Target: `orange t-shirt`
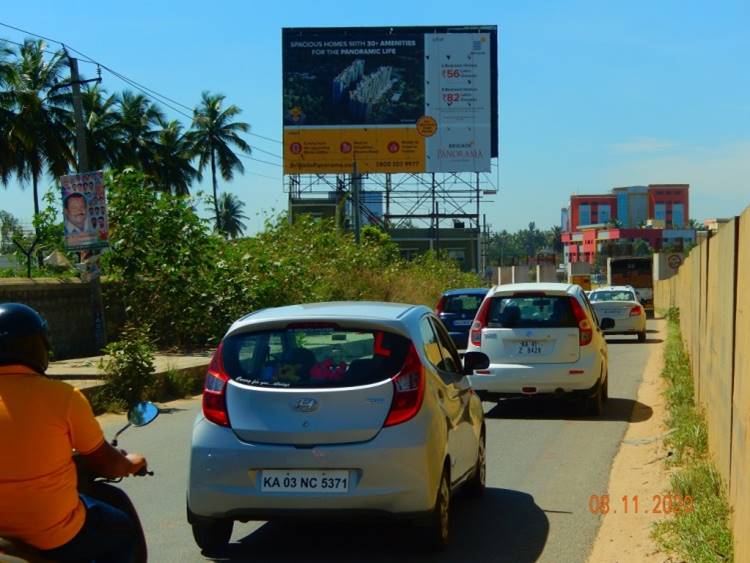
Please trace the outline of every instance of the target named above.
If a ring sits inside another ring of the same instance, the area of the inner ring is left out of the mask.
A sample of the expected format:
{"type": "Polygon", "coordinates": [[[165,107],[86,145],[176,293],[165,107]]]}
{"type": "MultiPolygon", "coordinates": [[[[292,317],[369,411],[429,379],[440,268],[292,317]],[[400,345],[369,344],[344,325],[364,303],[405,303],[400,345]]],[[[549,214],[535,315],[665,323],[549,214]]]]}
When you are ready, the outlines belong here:
{"type": "Polygon", "coordinates": [[[103,443],[103,433],[86,398],[77,390],[68,384],[42,377],[25,366],[0,366],[0,536],[16,538],[39,549],[51,549],[67,543],[79,532],[85,522],[85,508],[78,497],[76,468],[72,458],[73,448],[83,454],[91,453],[103,443]]]}

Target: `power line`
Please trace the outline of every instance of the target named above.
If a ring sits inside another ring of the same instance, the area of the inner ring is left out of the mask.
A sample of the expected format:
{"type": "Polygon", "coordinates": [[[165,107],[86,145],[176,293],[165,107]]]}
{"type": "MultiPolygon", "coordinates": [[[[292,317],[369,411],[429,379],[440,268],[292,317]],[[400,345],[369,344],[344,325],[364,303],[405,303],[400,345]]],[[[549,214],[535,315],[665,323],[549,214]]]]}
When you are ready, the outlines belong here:
{"type": "Polygon", "coordinates": [[[12,29],[28,35],[34,36],[41,39],[52,42],[57,43],[62,45],[62,43],[54,39],[50,38],[31,32],[22,29],[2,22],[0,22],[0,26],[4,26],[4,27],[12,29]]]}
{"type": "Polygon", "coordinates": [[[282,166],[281,164],[256,158],[239,152],[238,156],[246,159],[281,168],[282,166]]]}
{"type": "Polygon", "coordinates": [[[251,145],[251,146],[254,151],[258,151],[265,154],[272,156],[276,158],[282,159],[283,157],[269,151],[267,151],[251,145]]]}
{"type": "Polygon", "coordinates": [[[272,142],[283,145],[283,142],[278,140],[267,137],[254,133],[250,132],[249,134],[256,137],[272,142]]]}
{"type": "MultiPolygon", "coordinates": [[[[155,99],[173,111],[189,119],[193,119],[193,114],[188,114],[173,106],[178,106],[192,112],[192,108],[135,81],[90,57],[84,53],[58,40],[44,36],[1,22],[0,25],[10,29],[48,41],[56,43],[66,48],[84,58],[84,62],[95,64],[106,70],[123,81],[147,96],[155,99]]],[[[252,132],[248,132],[249,135],[271,142],[283,145],[282,141],[265,136],[252,132]]],[[[277,158],[281,158],[280,156],[265,150],[252,146],[256,150],[268,154],[277,158]]]]}
{"type": "Polygon", "coordinates": [[[281,176],[277,177],[272,176],[255,172],[253,171],[246,171],[246,174],[248,174],[265,178],[273,180],[280,180],[284,179],[281,176]]]}

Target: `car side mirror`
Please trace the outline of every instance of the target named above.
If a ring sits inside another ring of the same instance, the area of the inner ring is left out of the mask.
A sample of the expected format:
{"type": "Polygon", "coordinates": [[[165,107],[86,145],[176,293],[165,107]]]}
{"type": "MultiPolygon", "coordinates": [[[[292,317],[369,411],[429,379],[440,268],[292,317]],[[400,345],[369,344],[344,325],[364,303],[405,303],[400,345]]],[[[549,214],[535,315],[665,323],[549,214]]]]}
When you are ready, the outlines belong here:
{"type": "Polygon", "coordinates": [[[490,364],[490,360],[488,356],[482,352],[470,351],[465,354],[463,360],[463,375],[472,375],[475,370],[488,368],[490,364]]]}
{"type": "Polygon", "coordinates": [[[608,330],[614,328],[615,324],[615,323],[614,319],[607,317],[600,319],[600,328],[603,330],[608,330]]]}

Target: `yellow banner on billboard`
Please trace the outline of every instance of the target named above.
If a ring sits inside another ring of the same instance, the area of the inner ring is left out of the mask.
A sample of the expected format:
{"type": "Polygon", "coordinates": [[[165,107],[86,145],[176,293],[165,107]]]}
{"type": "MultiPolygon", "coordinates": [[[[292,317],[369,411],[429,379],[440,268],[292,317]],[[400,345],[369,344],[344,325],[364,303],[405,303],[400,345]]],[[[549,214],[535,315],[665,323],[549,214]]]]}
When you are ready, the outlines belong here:
{"type": "Polygon", "coordinates": [[[425,141],[414,126],[406,127],[360,128],[289,128],[284,130],[284,174],[351,173],[356,160],[358,173],[388,172],[401,173],[405,172],[418,173],[426,171],[425,141]]]}

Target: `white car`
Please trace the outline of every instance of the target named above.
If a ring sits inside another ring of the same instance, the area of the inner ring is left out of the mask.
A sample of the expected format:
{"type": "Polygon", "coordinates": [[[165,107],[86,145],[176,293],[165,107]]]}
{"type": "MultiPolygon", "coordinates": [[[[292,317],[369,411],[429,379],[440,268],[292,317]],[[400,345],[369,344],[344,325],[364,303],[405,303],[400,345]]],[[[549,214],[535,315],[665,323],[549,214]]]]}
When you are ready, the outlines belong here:
{"type": "Polygon", "coordinates": [[[605,331],[606,334],[628,334],[637,335],[638,341],[643,343],[646,339],[646,312],[644,307],[637,297],[637,293],[632,286],[613,286],[609,287],[603,287],[591,292],[589,299],[596,313],[599,318],[608,317],[613,319],[615,323],[614,327],[605,331]]]}
{"type": "Polygon", "coordinates": [[[485,369],[475,369],[470,379],[472,386],[480,397],[487,400],[547,394],[562,397],[577,397],[586,401],[588,410],[597,415],[601,413],[608,394],[608,360],[607,345],[602,331],[615,325],[613,319],[603,318],[599,327],[594,311],[580,286],[560,283],[522,283],[496,286],[490,290],[477,313],[470,332],[467,352],[482,352],[490,358],[490,366],[485,369]]]}

